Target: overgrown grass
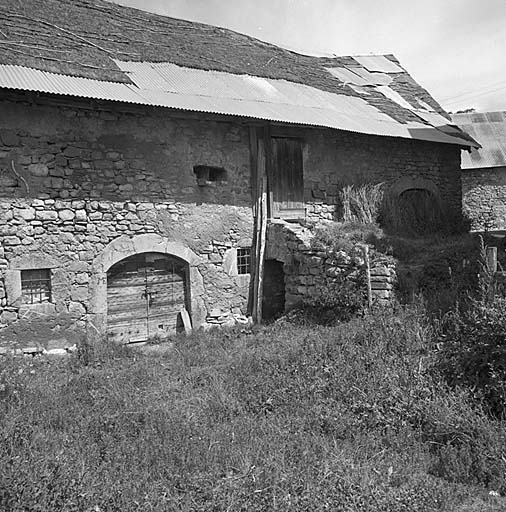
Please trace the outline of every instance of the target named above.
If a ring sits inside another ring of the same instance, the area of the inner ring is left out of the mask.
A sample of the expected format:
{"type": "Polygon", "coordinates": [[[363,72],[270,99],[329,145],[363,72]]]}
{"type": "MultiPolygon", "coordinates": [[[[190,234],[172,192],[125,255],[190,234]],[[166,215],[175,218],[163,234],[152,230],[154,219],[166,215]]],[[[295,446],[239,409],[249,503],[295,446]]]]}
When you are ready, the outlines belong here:
{"type": "Polygon", "coordinates": [[[506,494],[505,425],[487,418],[465,393],[449,391],[432,372],[433,330],[416,307],[377,311],[336,327],[294,326],[285,320],[268,327],[251,330],[200,333],[176,340],[173,350],[155,355],[111,347],[86,352],[85,360],[46,362],[37,360],[3,361],[0,380],[0,509],[12,511],[155,511],[261,511],[280,510],[309,511],[497,511],[506,509],[506,500],[488,494],[491,490],[506,494]]]}

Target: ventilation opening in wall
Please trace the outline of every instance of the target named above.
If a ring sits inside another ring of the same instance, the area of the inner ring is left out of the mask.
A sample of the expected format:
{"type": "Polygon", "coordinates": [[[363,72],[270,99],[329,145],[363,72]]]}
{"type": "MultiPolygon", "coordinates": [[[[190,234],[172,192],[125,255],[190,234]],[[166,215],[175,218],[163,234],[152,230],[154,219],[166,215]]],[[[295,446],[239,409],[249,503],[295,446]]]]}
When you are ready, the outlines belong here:
{"type": "Polygon", "coordinates": [[[51,302],[51,286],[50,269],[30,269],[21,271],[21,280],[22,302],[24,304],[38,304],[51,302]]]}
{"type": "Polygon", "coordinates": [[[193,167],[194,173],[196,176],[197,182],[199,186],[205,186],[217,183],[227,182],[227,173],[225,169],[217,167],[198,165],[193,167]]]}

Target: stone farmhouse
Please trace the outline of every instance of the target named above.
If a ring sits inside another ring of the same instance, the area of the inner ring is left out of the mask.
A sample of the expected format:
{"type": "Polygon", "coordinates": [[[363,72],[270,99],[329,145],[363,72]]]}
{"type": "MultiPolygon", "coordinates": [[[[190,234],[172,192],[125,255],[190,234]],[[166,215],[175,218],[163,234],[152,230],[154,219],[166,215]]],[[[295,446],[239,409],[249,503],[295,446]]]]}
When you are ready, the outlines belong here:
{"type": "Polygon", "coordinates": [[[393,56],[317,57],[298,54],[226,29],[159,16],[97,0],[3,0],[0,11],[0,344],[31,335],[43,340],[47,329],[66,346],[68,329],[85,328],[123,342],[134,342],[188,328],[240,321],[251,313],[257,321],[264,317],[286,309],[309,293],[321,274],[332,274],[318,254],[307,257],[307,224],[339,218],[338,190],[346,184],[383,183],[394,197],[420,189],[437,198],[454,219],[461,213],[460,151],[477,145],[456,127],[429,93],[416,83],[393,56]]]}
{"type": "Polygon", "coordinates": [[[469,152],[462,152],[462,182],[464,211],[471,221],[471,230],[478,231],[505,232],[506,228],[506,112],[489,112],[483,113],[469,112],[452,115],[453,122],[472,137],[480,144],[482,148],[474,148],[469,152]]]}

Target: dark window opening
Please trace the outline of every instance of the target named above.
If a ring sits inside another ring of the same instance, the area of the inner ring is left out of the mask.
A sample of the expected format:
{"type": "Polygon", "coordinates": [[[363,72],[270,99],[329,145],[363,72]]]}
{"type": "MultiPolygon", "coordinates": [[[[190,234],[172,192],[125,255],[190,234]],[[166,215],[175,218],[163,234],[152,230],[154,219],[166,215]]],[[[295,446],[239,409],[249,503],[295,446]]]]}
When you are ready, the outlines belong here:
{"type": "Polygon", "coordinates": [[[237,248],[237,266],[238,274],[250,274],[251,270],[251,248],[237,248]]]}
{"type": "Polygon", "coordinates": [[[51,301],[51,285],[50,270],[48,269],[21,270],[21,280],[22,302],[24,304],[32,304],[47,303],[51,301]]]}
{"type": "Polygon", "coordinates": [[[213,183],[222,182],[226,182],[227,178],[227,172],[223,168],[207,166],[202,166],[194,166],[194,172],[197,178],[197,182],[200,186],[204,186],[213,183]]]}

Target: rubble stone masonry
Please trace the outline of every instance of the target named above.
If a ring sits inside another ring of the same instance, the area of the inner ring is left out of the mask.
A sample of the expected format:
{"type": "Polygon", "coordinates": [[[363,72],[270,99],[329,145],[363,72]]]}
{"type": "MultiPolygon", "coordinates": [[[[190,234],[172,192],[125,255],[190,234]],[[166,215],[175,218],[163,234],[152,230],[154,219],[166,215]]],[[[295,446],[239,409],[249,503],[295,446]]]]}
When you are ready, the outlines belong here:
{"type": "Polygon", "coordinates": [[[385,191],[399,194],[408,189],[427,189],[436,195],[450,218],[457,219],[461,216],[462,198],[460,168],[460,147],[413,140],[400,139],[326,130],[319,131],[309,131],[305,134],[304,175],[306,213],[308,220],[322,219],[333,220],[339,217],[338,198],[339,189],[347,185],[355,185],[385,183],[385,191]]]}
{"type": "MultiPolygon", "coordinates": [[[[83,327],[87,320],[93,320],[93,266],[99,256],[117,239],[132,240],[145,235],[157,235],[192,252],[197,258],[193,265],[201,286],[194,324],[203,325],[209,313],[246,314],[249,276],[238,276],[225,272],[222,263],[227,251],[235,247],[251,245],[252,224],[248,134],[247,128],[229,123],[173,119],[154,111],[150,116],[49,106],[22,105],[5,101],[0,108],[0,325],[11,327],[0,331],[0,344],[37,333],[28,326],[45,323],[56,316],[52,331],[71,325],[83,327]],[[52,304],[22,305],[20,299],[19,270],[42,268],[51,270],[52,304]],[[225,170],[225,180],[199,184],[193,168],[198,165],[213,166],[225,170]]],[[[64,336],[62,344],[70,343],[64,336]]]]}
{"type": "Polygon", "coordinates": [[[494,168],[466,169],[462,171],[463,197],[464,211],[471,221],[471,229],[478,231],[506,230],[506,167],[492,167],[494,168]]]}
{"type": "MultiPolygon", "coordinates": [[[[234,318],[243,320],[247,308],[249,274],[239,275],[234,260],[238,248],[251,246],[253,227],[248,124],[230,120],[217,121],[158,109],[112,106],[99,108],[85,103],[66,106],[45,100],[38,103],[18,101],[0,100],[0,347],[38,342],[55,344],[55,350],[73,344],[73,330],[90,327],[102,333],[106,323],[106,273],[112,264],[137,252],[166,252],[184,260],[189,267],[192,321],[195,327],[232,323],[234,318]],[[52,302],[35,305],[21,304],[20,272],[27,269],[50,269],[52,302]],[[217,170],[215,174],[205,177],[194,170],[199,165],[217,170]]],[[[314,129],[303,130],[304,176],[307,215],[313,221],[335,219],[338,187],[349,183],[384,182],[400,191],[430,183],[450,209],[461,212],[459,149],[451,146],[314,129]]],[[[284,257],[288,307],[313,289],[319,274],[330,276],[336,264],[312,253],[301,243],[302,257],[284,257]]],[[[378,282],[378,290],[392,289],[389,269],[378,282]]],[[[270,234],[268,253],[277,252],[276,229],[270,234]]]]}

